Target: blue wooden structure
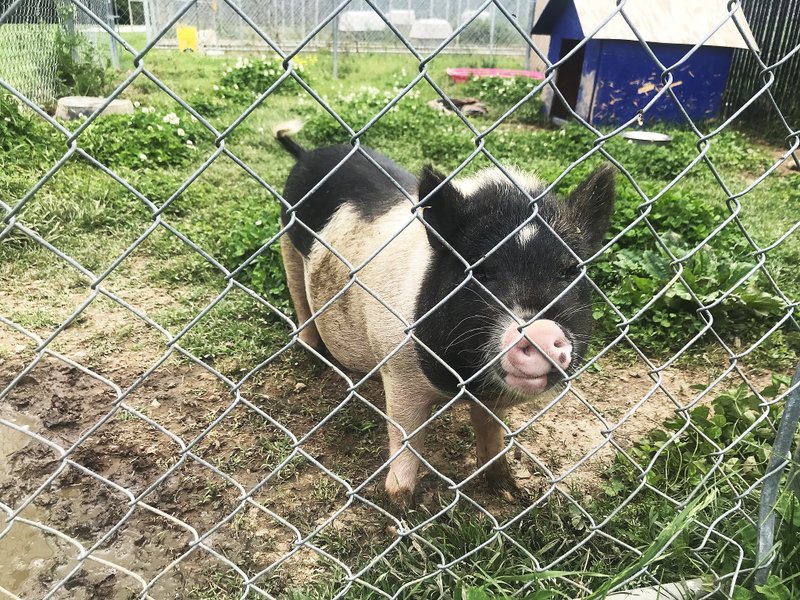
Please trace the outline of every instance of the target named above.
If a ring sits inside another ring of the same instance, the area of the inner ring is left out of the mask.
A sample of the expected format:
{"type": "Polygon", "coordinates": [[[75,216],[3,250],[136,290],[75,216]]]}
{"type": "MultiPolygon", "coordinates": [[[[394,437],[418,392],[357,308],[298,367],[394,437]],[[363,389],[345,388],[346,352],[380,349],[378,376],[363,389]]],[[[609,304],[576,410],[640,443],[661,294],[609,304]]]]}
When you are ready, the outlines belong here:
{"type": "MultiPolygon", "coordinates": [[[[662,88],[662,72],[621,15],[617,14],[603,26],[616,7],[615,0],[550,0],[534,26],[532,34],[551,36],[548,59],[554,63],[566,56],[588,35],[601,26],[599,31],[558,69],[555,83],[573,110],[589,122],[600,124],[625,122],[643,110],[662,88]]],[[[626,3],[626,13],[657,58],[668,67],[680,62],[693,46],[703,41],[727,15],[726,0],[641,0],[626,3]]],[[[673,71],[672,89],[687,113],[694,121],[718,116],[734,48],[746,48],[748,42],[756,46],[740,11],[736,16],[744,25],[744,37],[730,20],[673,71]]],[[[644,120],[685,121],[683,113],[666,92],[643,114],[644,120]]],[[[551,117],[568,118],[571,114],[549,87],[543,95],[546,113],[551,117]]]]}

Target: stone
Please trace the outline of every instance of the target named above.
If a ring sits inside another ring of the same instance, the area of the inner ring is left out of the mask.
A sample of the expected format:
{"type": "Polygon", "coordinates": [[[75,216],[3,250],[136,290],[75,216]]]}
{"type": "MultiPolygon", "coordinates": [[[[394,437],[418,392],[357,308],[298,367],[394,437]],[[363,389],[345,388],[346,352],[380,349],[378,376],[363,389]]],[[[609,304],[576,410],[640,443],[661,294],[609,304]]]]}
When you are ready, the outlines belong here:
{"type": "MultiPolygon", "coordinates": [[[[83,116],[89,116],[106,101],[106,98],[85,96],[70,96],[60,98],[57,103],[55,118],[65,120],[73,120],[83,116]]],[[[104,110],[101,115],[115,114],[131,114],[135,111],[132,102],[126,99],[114,99],[104,110]]]]}

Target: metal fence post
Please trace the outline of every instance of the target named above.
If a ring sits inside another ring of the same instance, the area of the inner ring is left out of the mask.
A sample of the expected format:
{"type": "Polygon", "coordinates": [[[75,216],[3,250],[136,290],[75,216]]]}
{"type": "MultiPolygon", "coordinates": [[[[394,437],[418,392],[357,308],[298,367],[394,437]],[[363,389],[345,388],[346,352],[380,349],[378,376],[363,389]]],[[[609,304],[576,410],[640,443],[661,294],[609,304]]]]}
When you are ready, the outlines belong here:
{"type": "MultiPolygon", "coordinates": [[[[528,17],[526,33],[528,37],[528,41],[532,41],[532,33],[535,20],[537,0],[531,0],[530,7],[530,11],[528,17]]],[[[526,43],[525,50],[525,59],[524,66],[525,70],[531,70],[531,61],[532,49],[530,45],[526,43]]]]}
{"type": "Polygon", "coordinates": [[[489,40],[490,53],[493,55],[495,51],[496,21],[497,10],[494,5],[490,5],[490,42],[489,40]]]}
{"type": "MultiPolygon", "coordinates": [[[[76,35],[75,18],[75,12],[76,8],[70,4],[61,13],[64,19],[64,29],[69,37],[72,38],[76,35]]],[[[76,63],[80,61],[80,56],[78,52],[77,47],[73,44],[71,48],[71,55],[72,61],[76,63]]]]}
{"type": "MultiPolygon", "coordinates": [[[[117,44],[113,36],[109,36],[109,44],[111,60],[111,64],[115,70],[119,70],[120,66],[117,44]]],[[[113,0],[107,0],[106,5],[106,12],[107,24],[112,30],[116,30],[116,24],[117,16],[114,10],[113,0]]]]}
{"type": "Polygon", "coordinates": [[[338,15],[331,21],[332,31],[332,75],[334,79],[338,79],[338,39],[339,19],[338,15]]]}
{"type": "MultiPolygon", "coordinates": [[[[800,421],[800,363],[792,380],[792,385],[797,387],[787,396],[783,415],[776,436],[766,471],[768,474],[762,485],[758,519],[758,539],[755,580],[756,586],[765,584],[769,575],[773,559],[775,524],[776,519],[775,506],[779,496],[781,479],[786,466],[792,462],[791,446],[800,421]]],[[[786,491],[793,490],[794,484],[790,481],[786,491]]],[[[790,474],[796,469],[797,465],[791,465],[790,474]]],[[[800,446],[797,451],[800,458],[800,446]]]]}
{"type": "Polygon", "coordinates": [[[149,44],[155,37],[155,32],[152,13],[152,7],[151,3],[157,2],[159,0],[144,0],[142,1],[144,15],[146,38],[149,44]]]}

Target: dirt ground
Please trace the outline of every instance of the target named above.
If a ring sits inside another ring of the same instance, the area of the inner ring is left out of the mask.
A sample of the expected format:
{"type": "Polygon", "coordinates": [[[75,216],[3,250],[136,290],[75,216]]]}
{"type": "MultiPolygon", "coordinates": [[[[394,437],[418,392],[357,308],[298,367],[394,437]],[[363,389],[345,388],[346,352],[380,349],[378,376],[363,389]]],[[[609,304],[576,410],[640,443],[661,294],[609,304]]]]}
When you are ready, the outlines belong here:
{"type": "MultiPolygon", "coordinates": [[[[335,556],[355,570],[371,558],[353,551],[347,540],[358,537],[390,543],[400,514],[388,504],[382,489],[383,471],[375,475],[388,456],[380,383],[372,380],[360,389],[367,402],[347,395],[347,385],[333,372],[316,364],[301,351],[289,351],[233,392],[229,385],[201,366],[172,354],[152,370],[167,350],[162,337],[125,310],[97,301],[48,347],[89,368],[95,376],[60,358],[47,355],[33,365],[34,343],[8,327],[0,326],[0,391],[14,385],[0,405],[0,429],[0,506],[17,518],[0,542],[0,589],[23,598],[39,598],[71,574],[54,599],[128,598],[152,580],[152,598],[183,598],[207,575],[225,568],[227,558],[250,576],[274,566],[257,584],[275,595],[332,574],[332,564],[311,549],[297,549],[292,542],[311,533],[335,556]],[[324,473],[328,469],[385,513],[356,498],[348,500],[344,485],[324,473]],[[93,551],[88,561],[78,561],[86,550],[93,551]]],[[[615,453],[611,440],[624,448],[693,399],[692,384],[709,383],[725,364],[713,364],[663,371],[663,388],[655,387],[644,364],[603,360],[600,369],[581,376],[574,390],[548,410],[537,414],[540,407],[520,406],[510,415],[509,426],[516,432],[517,448],[509,453],[516,478],[532,499],[549,490],[548,476],[555,478],[559,490],[594,494],[602,481],[600,474],[615,453]]],[[[430,428],[426,458],[444,476],[460,483],[474,470],[473,439],[466,407],[459,405],[445,412],[430,428]]],[[[510,503],[475,483],[464,492],[499,520],[511,518],[526,506],[523,498],[510,503]]],[[[427,472],[421,478],[418,510],[436,511],[453,495],[444,479],[427,472]]],[[[165,294],[139,294],[139,304],[148,309],[165,294]]],[[[720,384],[720,390],[740,383],[732,378],[720,384]]]]}

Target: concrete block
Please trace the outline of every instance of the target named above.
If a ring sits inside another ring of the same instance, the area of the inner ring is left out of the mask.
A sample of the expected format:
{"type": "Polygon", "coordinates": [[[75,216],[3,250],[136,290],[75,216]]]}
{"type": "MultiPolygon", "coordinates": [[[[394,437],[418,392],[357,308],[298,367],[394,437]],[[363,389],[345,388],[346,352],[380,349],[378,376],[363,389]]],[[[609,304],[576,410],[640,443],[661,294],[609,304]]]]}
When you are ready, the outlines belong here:
{"type": "MultiPolygon", "coordinates": [[[[89,116],[107,100],[105,98],[84,96],[70,96],[60,98],[57,103],[55,117],[64,120],[71,120],[79,118],[82,115],[89,116]]],[[[114,99],[104,110],[101,115],[115,114],[131,114],[135,111],[132,102],[126,99],[114,99]]]]}

